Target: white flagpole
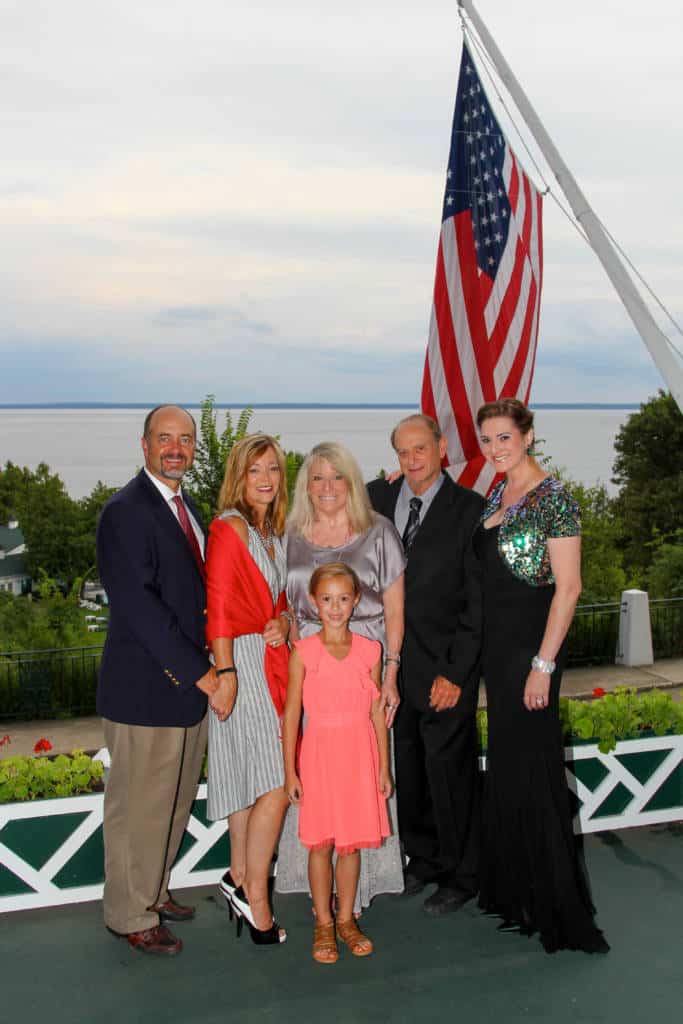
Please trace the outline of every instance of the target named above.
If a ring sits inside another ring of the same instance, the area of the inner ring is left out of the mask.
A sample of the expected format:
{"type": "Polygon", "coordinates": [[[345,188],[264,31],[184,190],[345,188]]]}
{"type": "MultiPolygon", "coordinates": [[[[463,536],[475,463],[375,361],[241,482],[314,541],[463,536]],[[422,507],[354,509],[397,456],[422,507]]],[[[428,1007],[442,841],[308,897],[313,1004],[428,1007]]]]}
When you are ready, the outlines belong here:
{"type": "Polygon", "coordinates": [[[523,90],[470,0],[458,0],[458,5],[466,11],[488,55],[517,106],[567,199],[632,320],[678,406],[683,412],[683,369],[666,337],[658,326],[640,295],[631,277],[588,202],[544,127],[523,90]]]}

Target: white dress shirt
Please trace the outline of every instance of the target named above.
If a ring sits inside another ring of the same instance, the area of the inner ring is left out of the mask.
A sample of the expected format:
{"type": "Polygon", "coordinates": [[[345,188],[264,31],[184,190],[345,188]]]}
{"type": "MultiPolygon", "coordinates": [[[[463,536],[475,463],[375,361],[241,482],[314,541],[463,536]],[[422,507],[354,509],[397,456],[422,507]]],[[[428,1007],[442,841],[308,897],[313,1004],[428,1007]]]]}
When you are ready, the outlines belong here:
{"type": "MultiPolygon", "coordinates": [[[[181,487],[176,491],[155,476],[145,466],[144,470],[146,474],[167,503],[178,523],[179,519],[176,503],[172,500],[178,495],[184,500],[181,487]]],[[[189,507],[185,502],[185,505],[190,522],[198,542],[202,557],[205,557],[205,546],[204,535],[189,507]]]]}
{"type": "Polygon", "coordinates": [[[402,537],[408,521],[410,510],[410,500],[415,497],[419,497],[422,503],[419,512],[419,523],[422,524],[431,504],[442,485],[444,480],[444,474],[442,471],[431,486],[422,495],[415,495],[404,476],[394,512],[394,523],[399,533],[402,537]]]}

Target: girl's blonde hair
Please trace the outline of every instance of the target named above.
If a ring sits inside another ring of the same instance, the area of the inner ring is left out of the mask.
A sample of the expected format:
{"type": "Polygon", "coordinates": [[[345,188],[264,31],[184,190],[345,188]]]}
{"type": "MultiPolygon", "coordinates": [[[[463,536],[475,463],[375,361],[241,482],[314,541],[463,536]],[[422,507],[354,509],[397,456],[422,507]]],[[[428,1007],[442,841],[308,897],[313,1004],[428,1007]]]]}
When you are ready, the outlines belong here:
{"type": "Polygon", "coordinates": [[[255,525],[254,511],[244,499],[247,473],[252,463],[270,448],[274,451],[280,473],[280,484],[278,493],[269,506],[267,516],[270,520],[274,533],[280,537],[284,531],[287,506],[286,461],[282,449],[273,437],[263,433],[255,433],[244,437],[234,444],[226,461],[225,473],[218,499],[218,514],[233,507],[242,514],[251,525],[255,525]]]}
{"type": "Polygon", "coordinates": [[[310,579],[309,586],[309,594],[314,597],[320,585],[324,580],[329,579],[345,578],[350,580],[353,588],[354,596],[361,597],[361,585],[357,575],[351,567],[342,562],[332,562],[320,566],[314,571],[310,579]]]}
{"type": "Polygon", "coordinates": [[[326,460],[346,481],[348,488],[346,510],[351,530],[358,534],[364,533],[376,522],[376,515],[371,505],[358,463],[346,447],[336,442],[322,442],[314,447],[306,457],[300,468],[295,485],[291,509],[288,519],[288,526],[303,534],[310,533],[314,519],[314,509],[308,491],[309,482],[313,464],[318,459],[326,460]]]}

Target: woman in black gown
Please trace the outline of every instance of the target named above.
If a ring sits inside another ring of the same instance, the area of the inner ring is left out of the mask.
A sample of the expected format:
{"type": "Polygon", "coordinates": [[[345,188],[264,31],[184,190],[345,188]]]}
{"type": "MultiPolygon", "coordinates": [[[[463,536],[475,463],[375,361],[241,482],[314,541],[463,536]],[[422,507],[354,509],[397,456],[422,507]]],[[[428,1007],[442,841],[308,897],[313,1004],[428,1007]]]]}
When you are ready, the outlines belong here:
{"type": "Polygon", "coordinates": [[[496,471],[506,477],[492,492],[473,541],[482,574],[484,616],[483,665],[487,694],[489,737],[479,904],[485,911],[503,917],[501,928],[517,929],[528,935],[538,932],[547,953],[563,948],[605,953],[610,948],[595,923],[588,884],[573,832],[559,718],[559,689],[565,657],[565,640],[580,591],[580,510],[561,481],[547,475],[530,454],[533,442],[533,414],[517,399],[504,399],[482,406],[477,416],[482,451],[496,471]]]}

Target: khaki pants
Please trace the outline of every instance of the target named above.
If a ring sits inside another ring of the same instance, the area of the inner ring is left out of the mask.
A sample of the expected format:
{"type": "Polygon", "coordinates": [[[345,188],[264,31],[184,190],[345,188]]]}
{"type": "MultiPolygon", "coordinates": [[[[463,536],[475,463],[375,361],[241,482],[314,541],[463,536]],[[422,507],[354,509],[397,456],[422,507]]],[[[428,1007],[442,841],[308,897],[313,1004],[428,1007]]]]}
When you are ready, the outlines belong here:
{"type": "Polygon", "coordinates": [[[158,914],[148,908],[168,898],[169,874],[179,848],[194,800],[206,746],[207,720],[205,715],[203,721],[192,727],[152,727],[129,725],[103,720],[105,740],[112,759],[104,799],[105,882],[103,900],[104,922],[110,929],[122,934],[144,930],[159,924],[158,914]]]}

